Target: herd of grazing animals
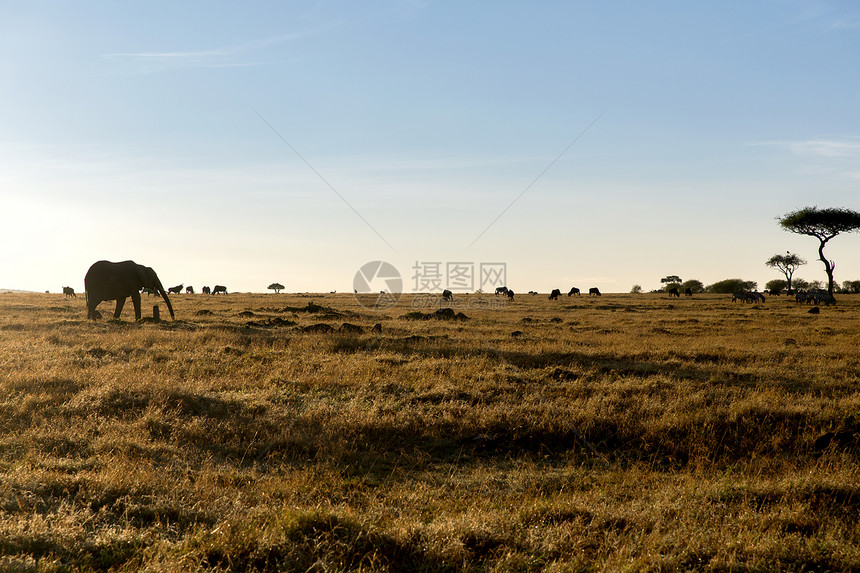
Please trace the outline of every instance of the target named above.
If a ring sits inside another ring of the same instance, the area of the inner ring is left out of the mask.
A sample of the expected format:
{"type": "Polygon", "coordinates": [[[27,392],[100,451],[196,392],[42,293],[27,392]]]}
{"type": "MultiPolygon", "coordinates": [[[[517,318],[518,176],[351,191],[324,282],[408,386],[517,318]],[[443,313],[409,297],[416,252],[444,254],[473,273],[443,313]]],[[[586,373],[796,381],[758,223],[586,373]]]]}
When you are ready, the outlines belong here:
{"type": "MultiPolygon", "coordinates": [[[[115,319],[119,317],[126,299],[130,296],[134,304],[136,319],[140,319],[140,293],[157,294],[164,298],[172,318],[173,310],[164,288],[152,269],[129,261],[118,263],[99,261],[91,266],[85,278],[88,312],[88,318],[97,318],[101,316],[94,308],[103,300],[116,300],[115,319]]],[[[797,292],[795,300],[799,303],[832,305],[836,303],[835,298],[828,291],[821,289],[813,289],[805,292],[797,292]]],[[[732,294],[732,302],[765,303],[764,295],[756,291],[741,290],[732,294]]],[[[194,287],[180,284],[165,290],[172,294],[179,294],[185,289],[186,294],[194,294],[194,287]]],[[[209,286],[202,287],[202,294],[227,294],[226,286],[216,285],[211,290],[209,286]]],[[[495,288],[495,295],[505,295],[513,302],[515,292],[505,286],[495,288]]],[[[63,286],[62,291],[67,298],[76,298],[74,288],[63,286]]],[[[444,302],[453,302],[453,293],[446,288],[441,295],[444,302]]],[[[548,299],[557,300],[561,295],[561,289],[552,289],[548,299]]],[[[680,297],[679,289],[673,287],[667,291],[670,297],[680,297]]],[[[580,289],[572,286],[567,296],[580,295],[580,289]]],[[[596,287],[591,287],[588,295],[601,296],[600,290],[596,287]]],[[[684,292],[685,296],[693,296],[692,289],[686,288],[684,292]]],[[[538,294],[535,290],[529,294],[538,294]]]]}

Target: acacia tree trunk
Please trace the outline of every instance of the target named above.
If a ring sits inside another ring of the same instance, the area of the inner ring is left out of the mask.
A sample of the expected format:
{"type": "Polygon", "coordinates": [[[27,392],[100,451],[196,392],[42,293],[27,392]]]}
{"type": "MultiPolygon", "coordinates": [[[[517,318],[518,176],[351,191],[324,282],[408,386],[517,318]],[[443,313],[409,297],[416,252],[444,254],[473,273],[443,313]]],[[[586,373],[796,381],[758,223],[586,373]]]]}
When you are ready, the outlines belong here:
{"type": "Polygon", "coordinates": [[[828,279],[828,292],[832,298],[833,292],[833,272],[835,268],[835,263],[828,261],[824,254],[824,247],[827,241],[821,239],[819,249],[819,259],[823,262],[828,279]]]}

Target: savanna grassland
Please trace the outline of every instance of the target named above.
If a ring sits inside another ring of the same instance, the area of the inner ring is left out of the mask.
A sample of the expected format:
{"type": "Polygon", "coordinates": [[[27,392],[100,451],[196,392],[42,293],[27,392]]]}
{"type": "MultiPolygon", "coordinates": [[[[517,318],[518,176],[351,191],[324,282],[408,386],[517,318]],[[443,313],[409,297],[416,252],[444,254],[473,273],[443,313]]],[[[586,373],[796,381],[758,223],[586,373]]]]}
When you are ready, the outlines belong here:
{"type": "MultiPolygon", "coordinates": [[[[350,294],[173,295],[177,321],[135,323],[129,301],[122,321],[86,321],[85,301],[54,294],[0,294],[0,569],[27,571],[371,571],[618,571],[811,571],[860,569],[860,297],[844,296],[815,316],[785,297],[770,297],[765,304],[732,304],[729,294],[673,299],[658,294],[561,297],[519,295],[512,304],[490,295],[455,296],[456,309],[469,319],[407,317],[417,302],[411,294],[382,312],[361,307],[350,294]]],[[[145,316],[159,299],[143,295],[145,316]]],[[[99,307],[109,317],[112,303],[99,307]]]]}

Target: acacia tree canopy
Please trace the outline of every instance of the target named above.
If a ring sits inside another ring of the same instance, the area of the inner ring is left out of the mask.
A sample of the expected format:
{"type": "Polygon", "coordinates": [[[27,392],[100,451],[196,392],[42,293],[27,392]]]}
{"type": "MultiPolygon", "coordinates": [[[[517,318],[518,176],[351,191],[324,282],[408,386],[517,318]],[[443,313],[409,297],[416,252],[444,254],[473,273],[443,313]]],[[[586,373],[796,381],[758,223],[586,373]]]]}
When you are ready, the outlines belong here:
{"type": "Polygon", "coordinates": [[[832,296],[833,290],[833,274],[835,263],[827,259],[824,254],[824,246],[831,239],[844,232],[852,232],[860,230],[860,213],[846,208],[831,208],[819,209],[814,206],[787,213],[778,220],[783,229],[793,233],[814,236],[819,240],[819,257],[824,265],[828,280],[828,291],[832,296]]]}
{"type": "Polygon", "coordinates": [[[860,230],[860,213],[849,209],[841,208],[831,208],[819,209],[815,207],[806,207],[787,214],[779,219],[780,225],[786,230],[794,233],[814,236],[824,243],[841,233],[860,230]]]}
{"type": "Polygon", "coordinates": [[[271,284],[267,287],[268,289],[275,290],[276,294],[280,292],[279,291],[285,289],[284,285],[281,284],[276,282],[271,284]]]}

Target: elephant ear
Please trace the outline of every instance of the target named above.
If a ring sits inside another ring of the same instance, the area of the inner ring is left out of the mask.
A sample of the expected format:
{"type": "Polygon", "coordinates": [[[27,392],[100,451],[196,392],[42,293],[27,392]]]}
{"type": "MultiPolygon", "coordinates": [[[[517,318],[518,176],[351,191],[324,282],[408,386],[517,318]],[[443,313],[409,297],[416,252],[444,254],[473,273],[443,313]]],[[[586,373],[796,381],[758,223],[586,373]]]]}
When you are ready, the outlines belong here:
{"type": "Polygon", "coordinates": [[[138,265],[135,267],[138,283],[140,287],[146,287],[151,288],[152,286],[151,276],[154,271],[150,268],[142,265],[138,265]]]}
{"type": "Polygon", "coordinates": [[[158,277],[153,268],[145,266],[138,267],[138,271],[141,281],[142,286],[156,290],[164,290],[158,277]]]}

